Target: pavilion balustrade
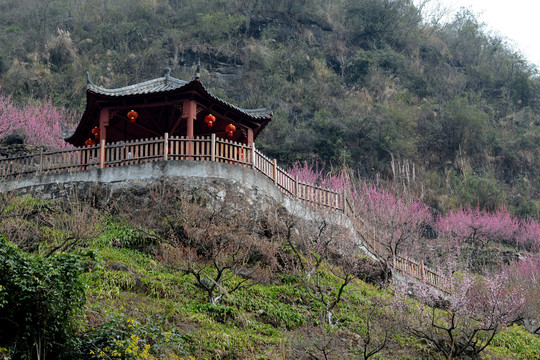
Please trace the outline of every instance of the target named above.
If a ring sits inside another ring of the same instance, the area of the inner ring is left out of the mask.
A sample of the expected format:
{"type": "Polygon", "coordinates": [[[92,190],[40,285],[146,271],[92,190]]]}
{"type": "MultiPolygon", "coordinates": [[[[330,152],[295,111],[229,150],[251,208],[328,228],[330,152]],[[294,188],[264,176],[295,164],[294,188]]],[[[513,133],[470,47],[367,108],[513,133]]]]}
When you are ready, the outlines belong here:
{"type": "Polygon", "coordinates": [[[255,169],[271,179],[281,191],[287,194],[313,206],[319,206],[343,211],[345,208],[343,194],[333,190],[300,181],[278,166],[275,159],[271,160],[256,149],[254,144],[250,146],[225,139],[218,138],[214,135],[203,137],[169,137],[166,133],[164,137],[127,141],[122,141],[79,148],[74,148],[48,152],[42,151],[38,154],[5,158],[0,159],[0,177],[7,178],[14,178],[22,176],[60,173],[102,168],[123,166],[156,161],[180,160],[209,161],[232,164],[255,169]]]}

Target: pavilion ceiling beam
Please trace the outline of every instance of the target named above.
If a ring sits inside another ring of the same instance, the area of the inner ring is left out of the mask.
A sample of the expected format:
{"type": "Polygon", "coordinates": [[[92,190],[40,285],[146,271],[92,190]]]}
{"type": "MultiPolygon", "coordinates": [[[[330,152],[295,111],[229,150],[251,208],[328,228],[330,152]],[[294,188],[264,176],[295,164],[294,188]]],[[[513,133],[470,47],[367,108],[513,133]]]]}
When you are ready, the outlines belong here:
{"type": "Polygon", "coordinates": [[[184,119],[181,113],[180,115],[177,119],[172,128],[171,127],[170,135],[173,135],[177,129],[182,123],[184,119]]]}
{"type": "MultiPolygon", "coordinates": [[[[160,130],[160,131],[164,133],[164,132],[160,125],[148,110],[147,108],[143,109],[143,110],[148,119],[150,119],[150,120],[155,127],[155,128],[160,130]]],[[[162,106],[161,109],[163,108],[162,106]]],[[[135,124],[137,124],[136,122],[135,124]]],[[[160,113],[161,115],[161,112],[160,113]]]]}
{"type": "MultiPolygon", "coordinates": [[[[138,123],[131,123],[131,126],[136,127],[140,129],[144,130],[155,135],[156,136],[160,137],[164,135],[159,133],[138,123]]],[[[129,119],[121,117],[117,117],[117,119],[124,120],[124,121],[129,122],[129,119]]],[[[116,130],[123,131],[123,130],[118,128],[118,127],[110,125],[110,127],[114,127],[116,130]]],[[[119,123],[117,121],[115,125],[119,123]]]]}

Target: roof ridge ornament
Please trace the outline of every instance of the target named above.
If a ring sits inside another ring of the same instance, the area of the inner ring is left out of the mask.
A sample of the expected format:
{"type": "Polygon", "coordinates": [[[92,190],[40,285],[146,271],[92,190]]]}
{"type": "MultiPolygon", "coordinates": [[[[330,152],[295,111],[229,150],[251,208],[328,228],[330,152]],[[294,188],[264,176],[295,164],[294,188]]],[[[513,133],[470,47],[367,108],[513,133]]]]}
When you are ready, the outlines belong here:
{"type": "Polygon", "coordinates": [[[170,67],[165,67],[163,71],[162,77],[165,77],[165,83],[167,84],[170,77],[171,69],[170,67]]]}
{"type": "Polygon", "coordinates": [[[198,62],[195,75],[194,80],[196,81],[200,81],[200,60],[199,58],[198,62]]]}

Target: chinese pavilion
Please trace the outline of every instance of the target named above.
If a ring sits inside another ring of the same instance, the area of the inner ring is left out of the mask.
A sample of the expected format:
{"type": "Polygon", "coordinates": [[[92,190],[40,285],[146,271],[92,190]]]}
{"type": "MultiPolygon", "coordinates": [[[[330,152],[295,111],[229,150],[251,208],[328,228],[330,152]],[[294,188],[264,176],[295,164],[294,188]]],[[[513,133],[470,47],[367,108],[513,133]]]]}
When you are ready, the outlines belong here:
{"type": "Polygon", "coordinates": [[[64,140],[78,147],[95,144],[97,139],[108,143],[158,137],[163,137],[166,132],[170,136],[186,136],[190,138],[214,134],[218,137],[250,145],[272,118],[272,112],[270,108],[254,109],[243,109],[219,98],[209,92],[200,81],[198,73],[192,81],[187,82],[170,76],[170,69],[166,68],[162,77],[129,86],[113,89],[108,89],[94,85],[87,74],[87,99],[86,108],[81,120],[73,134],[64,140]]]}

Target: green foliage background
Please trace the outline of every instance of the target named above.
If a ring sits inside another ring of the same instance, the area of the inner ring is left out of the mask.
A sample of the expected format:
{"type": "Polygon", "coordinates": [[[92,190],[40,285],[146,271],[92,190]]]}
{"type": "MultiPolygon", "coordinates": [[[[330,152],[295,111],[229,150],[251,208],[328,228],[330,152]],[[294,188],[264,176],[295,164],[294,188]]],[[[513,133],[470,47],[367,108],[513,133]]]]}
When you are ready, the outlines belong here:
{"type": "Polygon", "coordinates": [[[202,81],[220,95],[241,106],[252,108],[276,104],[274,120],[258,140],[259,148],[285,165],[291,165],[296,161],[323,161],[330,168],[345,165],[367,177],[391,178],[390,159],[407,159],[415,163],[419,179],[426,184],[429,203],[442,210],[461,205],[484,206],[482,196],[485,191],[498,193],[484,207],[488,209],[507,203],[515,213],[525,216],[538,216],[540,205],[540,114],[540,82],[537,69],[497,36],[488,35],[473,14],[463,10],[447,23],[438,23],[424,17],[411,0],[215,0],[193,1],[171,0],[107,0],[93,1],[67,0],[7,0],[0,3],[0,80],[3,90],[22,102],[32,98],[52,97],[55,104],[82,111],[85,100],[85,72],[89,71],[95,82],[106,87],[123,86],[159,76],[166,65],[173,69],[173,76],[190,80],[199,58],[203,67],[202,81]],[[458,177],[458,188],[451,180],[454,174],[458,177]]]}

